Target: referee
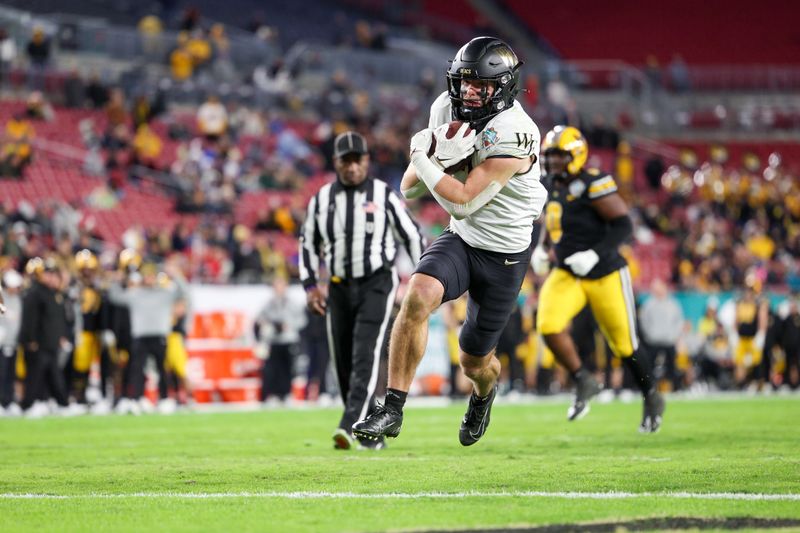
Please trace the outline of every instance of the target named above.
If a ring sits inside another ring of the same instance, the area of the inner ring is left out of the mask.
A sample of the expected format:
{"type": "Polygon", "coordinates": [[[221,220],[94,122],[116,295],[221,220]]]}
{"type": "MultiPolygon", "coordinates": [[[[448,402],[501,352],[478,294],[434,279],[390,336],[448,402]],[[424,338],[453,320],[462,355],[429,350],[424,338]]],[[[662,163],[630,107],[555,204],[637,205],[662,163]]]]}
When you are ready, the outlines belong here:
{"type": "MultiPolygon", "coordinates": [[[[382,181],[367,177],[370,159],[365,138],[356,132],[348,131],[337,136],[334,142],[334,164],[337,180],[323,186],[309,202],[300,240],[300,276],[306,290],[308,308],[314,313],[327,316],[328,345],[335,362],[341,395],[345,406],[338,428],[333,435],[334,447],[338,449],[350,449],[355,443],[350,429],[353,423],[365,417],[374,408],[380,361],[387,327],[395,299],[398,277],[393,267],[399,241],[403,244],[414,264],[418,262],[425,243],[418,226],[407,211],[398,194],[382,181]],[[319,285],[319,270],[321,259],[326,264],[330,279],[327,300],[324,289],[319,285]]],[[[384,448],[384,441],[360,442],[361,447],[384,448]]]]}

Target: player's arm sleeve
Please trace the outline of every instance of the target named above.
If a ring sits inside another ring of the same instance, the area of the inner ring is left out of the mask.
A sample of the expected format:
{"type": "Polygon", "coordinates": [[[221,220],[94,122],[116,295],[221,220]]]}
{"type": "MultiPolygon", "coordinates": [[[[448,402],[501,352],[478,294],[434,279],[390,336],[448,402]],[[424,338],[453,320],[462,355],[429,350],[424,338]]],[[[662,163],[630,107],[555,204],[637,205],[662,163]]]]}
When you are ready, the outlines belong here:
{"type": "Polygon", "coordinates": [[[508,182],[520,169],[521,163],[517,158],[486,160],[471,171],[464,183],[447,174],[424,154],[416,151],[412,156],[412,161],[421,180],[425,182],[439,204],[456,219],[461,219],[471,215],[488,203],[508,182]]]}
{"type": "Polygon", "coordinates": [[[425,183],[418,179],[412,162],[408,167],[405,172],[402,179],[400,188],[403,195],[406,199],[415,199],[422,196],[429,191],[425,183]]]}
{"type": "Polygon", "coordinates": [[[615,181],[611,175],[601,175],[592,180],[589,184],[585,193],[594,206],[606,220],[607,226],[606,233],[603,239],[592,248],[600,255],[616,249],[633,235],[633,224],[627,212],[627,207],[619,195],[615,181]]]}
{"type": "Polygon", "coordinates": [[[386,205],[387,217],[395,235],[404,245],[414,265],[418,263],[426,243],[419,226],[409,213],[396,193],[392,190],[388,190],[386,205]]]}
{"type": "Polygon", "coordinates": [[[305,289],[316,285],[318,277],[320,259],[318,253],[321,236],[317,223],[317,219],[316,215],[319,208],[319,195],[317,194],[310,199],[307,211],[306,218],[304,223],[299,241],[299,271],[301,282],[305,289]]]}
{"type": "Polygon", "coordinates": [[[611,175],[601,175],[591,181],[588,186],[586,194],[589,200],[593,201],[617,192],[618,190],[615,181],[611,175]]]}
{"type": "Polygon", "coordinates": [[[600,255],[611,250],[615,250],[629,238],[630,238],[633,232],[633,226],[630,218],[627,214],[607,221],[607,229],[605,237],[596,245],[591,248],[600,255]]]}

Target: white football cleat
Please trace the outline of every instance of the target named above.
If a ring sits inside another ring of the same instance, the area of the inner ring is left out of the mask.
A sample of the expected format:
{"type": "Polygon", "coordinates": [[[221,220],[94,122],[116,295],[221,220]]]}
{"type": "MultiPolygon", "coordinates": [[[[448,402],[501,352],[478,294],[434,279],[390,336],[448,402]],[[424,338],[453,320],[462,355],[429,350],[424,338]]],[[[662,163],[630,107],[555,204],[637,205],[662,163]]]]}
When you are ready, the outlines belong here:
{"type": "Polygon", "coordinates": [[[79,416],[84,415],[88,413],[88,407],[84,404],[77,403],[73,403],[66,406],[60,407],[58,411],[58,414],[64,417],[68,417],[79,416]]]}
{"type": "Polygon", "coordinates": [[[166,398],[159,401],[157,408],[158,413],[164,415],[170,415],[175,413],[177,409],[177,403],[174,399],[170,398],[166,398]]]}
{"type": "Polygon", "coordinates": [[[36,401],[30,408],[25,411],[25,418],[36,419],[41,418],[50,414],[50,410],[46,403],[40,401],[36,401]]]}
{"type": "Polygon", "coordinates": [[[146,414],[151,414],[155,412],[156,408],[154,404],[146,397],[142,396],[138,401],[137,404],[140,408],[140,412],[146,414]]]}
{"type": "Polygon", "coordinates": [[[97,416],[102,416],[110,414],[112,411],[111,404],[106,400],[100,400],[93,404],[90,409],[90,414],[97,416]]]}

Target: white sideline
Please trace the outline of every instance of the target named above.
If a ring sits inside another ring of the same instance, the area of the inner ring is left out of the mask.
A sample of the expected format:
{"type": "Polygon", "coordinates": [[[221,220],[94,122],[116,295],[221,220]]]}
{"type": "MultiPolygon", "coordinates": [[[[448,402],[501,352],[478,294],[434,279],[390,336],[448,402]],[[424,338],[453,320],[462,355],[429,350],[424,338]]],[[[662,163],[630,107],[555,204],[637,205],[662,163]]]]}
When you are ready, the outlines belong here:
{"type": "Polygon", "coordinates": [[[360,500],[383,499],[447,499],[471,497],[490,498],[547,498],[609,500],[632,499],[648,497],[676,499],[715,500],[775,501],[800,501],[800,494],[719,493],[669,492],[646,492],[642,493],[622,492],[596,492],[498,491],[474,491],[451,493],[444,492],[388,493],[322,492],[245,492],[203,493],[157,492],[142,492],[123,494],[113,494],[95,493],[68,495],[25,493],[0,493],[0,500],[35,499],[71,500],[76,499],[116,499],[137,498],[141,499],[160,498],[191,499],[261,498],[310,499],[345,499],[360,500]]]}

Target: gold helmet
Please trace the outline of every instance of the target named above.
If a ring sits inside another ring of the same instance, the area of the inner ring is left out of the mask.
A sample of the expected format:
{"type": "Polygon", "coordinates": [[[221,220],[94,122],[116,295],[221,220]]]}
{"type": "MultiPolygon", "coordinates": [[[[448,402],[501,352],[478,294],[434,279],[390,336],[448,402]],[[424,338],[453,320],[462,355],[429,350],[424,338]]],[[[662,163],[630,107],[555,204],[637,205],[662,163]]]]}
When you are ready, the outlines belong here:
{"type": "Polygon", "coordinates": [[[567,173],[573,175],[578,174],[587,161],[588,155],[588,145],[582,134],[577,128],[570,126],[557,126],[550,131],[546,135],[543,143],[542,150],[545,157],[544,161],[547,172],[551,173],[547,167],[547,153],[550,151],[566,152],[571,158],[566,167],[567,173]]]}
{"type": "Polygon", "coordinates": [[[43,273],[45,269],[44,260],[40,257],[32,257],[27,263],[25,268],[25,272],[28,276],[37,277],[43,273]]]}
{"type": "Polygon", "coordinates": [[[98,268],[99,264],[98,260],[94,253],[87,249],[83,249],[76,254],[75,259],[75,265],[78,270],[88,269],[90,270],[94,270],[98,268]]]}
{"type": "Polygon", "coordinates": [[[158,264],[153,261],[149,260],[141,264],[139,271],[142,276],[154,275],[158,275],[159,271],[158,264]]]}
{"type": "Polygon", "coordinates": [[[131,248],[126,248],[120,252],[118,263],[119,270],[132,271],[138,270],[142,263],[142,259],[139,253],[135,250],[131,248]]]}

